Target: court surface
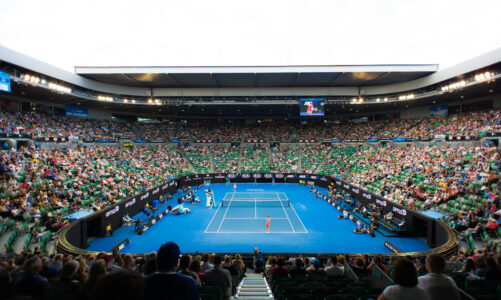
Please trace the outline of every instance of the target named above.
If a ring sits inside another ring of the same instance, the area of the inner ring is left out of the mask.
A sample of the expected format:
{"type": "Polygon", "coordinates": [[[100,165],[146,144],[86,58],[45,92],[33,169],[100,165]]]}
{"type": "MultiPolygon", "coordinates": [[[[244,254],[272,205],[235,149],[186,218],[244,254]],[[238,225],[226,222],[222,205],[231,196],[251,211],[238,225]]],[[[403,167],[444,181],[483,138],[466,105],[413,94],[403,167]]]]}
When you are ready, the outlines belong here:
{"type": "Polygon", "coordinates": [[[205,233],[267,233],[266,220],[270,216],[270,232],[277,233],[307,233],[307,230],[284,192],[269,192],[257,190],[258,191],[234,192],[227,192],[213,217],[205,230],[205,233]]]}
{"type": "MultiPolygon", "coordinates": [[[[194,204],[184,203],[193,213],[185,215],[167,215],[152,226],[141,236],[133,232],[133,226],[117,228],[111,237],[96,238],[89,241],[90,246],[86,249],[97,251],[107,251],[127,237],[131,242],[123,249],[123,253],[141,253],[157,251],[160,245],[168,241],[174,241],[180,245],[181,251],[193,253],[198,252],[252,252],[255,245],[263,252],[286,253],[387,253],[391,251],[383,246],[386,239],[405,252],[428,250],[429,248],[423,238],[414,238],[386,237],[377,234],[374,239],[367,234],[354,234],[356,224],[350,220],[341,220],[337,218],[341,213],[324,200],[315,198],[315,194],[310,193],[307,186],[295,184],[238,184],[235,192],[232,185],[219,184],[211,186],[216,202],[215,208],[206,208],[205,203],[205,185],[195,193],[203,202],[194,204]],[[270,215],[270,234],[266,233],[266,219],[270,215]]],[[[174,194],[172,199],[160,207],[158,211],[163,211],[169,205],[176,206],[178,194],[174,194]]],[[[140,213],[132,218],[146,218],[140,213]]],[[[325,194],[327,189],[317,188],[325,194]]]]}

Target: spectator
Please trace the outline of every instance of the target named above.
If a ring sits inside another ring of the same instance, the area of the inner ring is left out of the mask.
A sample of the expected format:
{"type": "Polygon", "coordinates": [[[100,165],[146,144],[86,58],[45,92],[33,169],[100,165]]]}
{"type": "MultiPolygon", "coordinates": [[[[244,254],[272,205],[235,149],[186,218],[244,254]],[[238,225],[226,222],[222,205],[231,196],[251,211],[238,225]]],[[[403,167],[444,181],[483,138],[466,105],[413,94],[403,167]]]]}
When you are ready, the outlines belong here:
{"type": "Polygon", "coordinates": [[[307,269],[308,277],[309,278],[315,278],[319,279],[324,277],[325,275],[326,274],[321,261],[319,261],[321,260],[316,258],[312,260],[312,266],[311,266],[307,269]]]}
{"type": "Polygon", "coordinates": [[[181,253],[177,244],[173,242],[169,242],[162,245],[158,250],[157,259],[158,271],[152,274],[145,276],[144,283],[145,293],[144,295],[145,299],[162,299],[168,297],[169,299],[182,300],[199,300],[200,298],[197,285],[192,278],[182,274],[176,273],[178,266],[181,253]]]}
{"type": "Polygon", "coordinates": [[[456,300],[460,299],[459,291],[453,279],[448,276],[442,274],[445,268],[445,259],[437,254],[430,254],[426,257],[425,266],[428,274],[418,278],[418,287],[422,288],[428,293],[430,300],[441,300],[445,299],[456,300]]]}
{"type": "Polygon", "coordinates": [[[80,292],[81,286],[80,282],[75,279],[78,274],[79,264],[78,262],[72,260],[67,262],[63,265],[59,279],[55,284],[52,291],[52,296],[65,297],[71,297],[72,295],[76,295],[80,292]]]}
{"type": "Polygon", "coordinates": [[[277,260],[277,266],[271,270],[271,279],[273,280],[279,277],[284,276],[288,276],[288,270],[285,266],[284,268],[285,263],[283,258],[282,257],[278,257],[277,260]]]}
{"type": "Polygon", "coordinates": [[[192,258],[191,255],[184,254],[181,258],[179,264],[179,269],[180,269],[179,273],[185,275],[192,277],[196,283],[198,287],[201,287],[201,282],[199,277],[197,273],[190,270],[189,269],[190,266],[192,262],[192,258]]]}
{"type": "Polygon", "coordinates": [[[89,274],[88,279],[85,283],[82,289],[82,294],[88,298],[92,298],[95,293],[97,289],[98,284],[99,284],[106,274],[106,264],[104,260],[100,259],[94,262],[91,267],[90,270],[89,274]]]}
{"type": "Polygon", "coordinates": [[[204,253],[202,256],[201,272],[204,273],[205,273],[213,268],[213,266],[209,261],[210,258],[209,253],[204,253]]]}
{"type": "Polygon", "coordinates": [[[326,275],[329,277],[340,277],[344,275],[344,267],[342,270],[338,265],[338,260],[336,256],[332,256],[328,261],[327,265],[325,269],[326,275]]]}
{"type": "Polygon", "coordinates": [[[408,300],[428,300],[429,297],[426,291],[418,286],[418,280],[416,274],[416,268],[412,262],[405,258],[399,258],[396,263],[393,271],[392,278],[395,285],[387,286],[377,300],[399,300],[403,299],[408,300]]]}
{"type": "Polygon", "coordinates": [[[363,277],[367,275],[368,275],[368,271],[366,267],[365,266],[365,262],[363,258],[361,257],[356,257],[353,264],[352,269],[355,274],[359,277],[363,277]]]}
{"type": "Polygon", "coordinates": [[[31,297],[34,299],[44,299],[48,295],[49,291],[49,285],[46,280],[42,278],[39,274],[42,269],[42,263],[41,259],[37,256],[32,256],[31,258],[27,259],[23,266],[24,274],[19,277],[14,281],[13,286],[13,294],[16,295],[22,296],[22,295],[31,297]]]}
{"type": "Polygon", "coordinates": [[[227,298],[231,297],[232,285],[232,279],[229,271],[221,267],[222,258],[219,254],[214,257],[214,265],[213,269],[205,273],[205,280],[208,285],[212,284],[219,285],[224,285],[227,291],[227,298]]]}
{"type": "MultiPolygon", "coordinates": [[[[99,300],[108,300],[112,299],[129,300],[143,300],[143,296],[145,292],[145,282],[139,273],[132,271],[123,269],[118,271],[112,272],[104,276],[97,288],[94,299],[99,300]]],[[[175,289],[171,290],[166,288],[163,292],[167,292],[172,295],[176,295],[175,289]]],[[[151,298],[145,298],[148,299],[157,299],[165,297],[165,294],[163,297],[151,298]]],[[[174,296],[168,299],[182,299],[174,296]]],[[[191,298],[182,298],[186,300],[191,298]]],[[[195,286],[195,292],[197,291],[195,286]]]]}
{"type": "Polygon", "coordinates": [[[54,267],[49,265],[50,261],[48,257],[42,257],[42,263],[43,265],[42,270],[40,273],[41,276],[48,279],[53,278],[58,276],[59,274],[58,270],[54,267]]]}
{"type": "Polygon", "coordinates": [[[304,266],[303,260],[300,258],[296,258],[295,261],[295,266],[291,268],[290,267],[289,274],[290,278],[302,277],[306,277],[307,273],[307,272],[304,266]]]}
{"type": "Polygon", "coordinates": [[[485,260],[486,268],[485,275],[485,279],[488,280],[493,281],[497,281],[501,280],[501,271],[497,264],[496,263],[495,259],[491,257],[487,257],[485,260]]]}

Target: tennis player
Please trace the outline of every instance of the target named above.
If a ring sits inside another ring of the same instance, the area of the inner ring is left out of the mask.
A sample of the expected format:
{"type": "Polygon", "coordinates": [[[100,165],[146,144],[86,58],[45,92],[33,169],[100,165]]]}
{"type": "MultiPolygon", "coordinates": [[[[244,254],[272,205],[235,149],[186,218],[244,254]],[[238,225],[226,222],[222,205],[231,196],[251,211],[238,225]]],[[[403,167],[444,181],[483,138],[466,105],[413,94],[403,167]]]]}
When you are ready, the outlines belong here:
{"type": "Polygon", "coordinates": [[[270,216],[268,216],[266,220],[266,223],[267,233],[271,232],[270,231],[270,216]]]}
{"type": "Polygon", "coordinates": [[[235,182],[233,186],[234,192],[236,192],[237,186],[235,182]]]}

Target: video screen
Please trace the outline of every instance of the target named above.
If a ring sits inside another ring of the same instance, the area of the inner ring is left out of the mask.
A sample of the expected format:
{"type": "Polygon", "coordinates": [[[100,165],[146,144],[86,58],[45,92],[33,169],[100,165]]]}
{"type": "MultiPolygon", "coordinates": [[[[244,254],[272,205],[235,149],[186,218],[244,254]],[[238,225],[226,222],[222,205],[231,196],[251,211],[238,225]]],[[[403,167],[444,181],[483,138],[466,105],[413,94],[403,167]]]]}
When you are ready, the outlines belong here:
{"type": "Polygon", "coordinates": [[[0,91],[11,93],[11,88],[10,77],[8,74],[0,71],[0,91]]]}
{"type": "Polygon", "coordinates": [[[324,105],[325,99],[321,98],[309,98],[307,99],[300,99],[300,116],[324,116],[324,105]]]}

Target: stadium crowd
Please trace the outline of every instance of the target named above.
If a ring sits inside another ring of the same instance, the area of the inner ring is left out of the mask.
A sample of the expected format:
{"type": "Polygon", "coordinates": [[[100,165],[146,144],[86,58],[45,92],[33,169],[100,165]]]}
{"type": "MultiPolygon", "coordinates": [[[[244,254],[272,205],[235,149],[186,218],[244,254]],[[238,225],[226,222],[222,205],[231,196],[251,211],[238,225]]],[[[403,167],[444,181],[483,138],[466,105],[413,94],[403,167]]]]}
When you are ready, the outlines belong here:
{"type": "Polygon", "coordinates": [[[318,123],[310,124],[297,124],[283,121],[270,124],[261,124],[244,126],[226,122],[185,124],[181,123],[151,123],[133,122],[118,120],[93,120],[63,116],[55,116],[39,113],[15,113],[0,111],[0,134],[9,135],[26,135],[35,138],[77,138],[81,140],[94,139],[122,139],[158,141],[165,141],[178,140],[200,142],[217,142],[248,141],[253,143],[262,141],[301,142],[319,141],[325,139],[355,140],[404,138],[415,139],[431,139],[436,136],[469,137],[484,136],[488,133],[501,133],[501,110],[490,110],[445,116],[413,119],[376,121],[357,123],[342,121],[335,125],[318,123]]]}
{"type": "Polygon", "coordinates": [[[355,299],[359,297],[385,299],[460,299],[460,289],[476,297],[481,296],[487,299],[495,299],[501,279],[501,256],[494,251],[478,252],[471,256],[459,255],[447,260],[437,254],[430,254],[425,258],[398,257],[385,258],[381,255],[361,256],[337,255],[327,258],[322,257],[292,256],[282,257],[270,256],[266,260],[257,252],[252,265],[245,264],[240,254],[224,256],[206,253],[194,256],[183,254],[176,243],[169,242],[162,245],[157,251],[144,255],[121,254],[115,249],[111,255],[103,252],[96,255],[76,256],[57,254],[46,255],[36,251],[32,253],[24,252],[13,257],[0,257],[0,300],[10,296],[21,297],[11,299],[109,299],[113,298],[131,300],[165,298],[167,292],[169,299],[231,299],[237,292],[237,286],[247,272],[264,273],[276,299],[297,299],[292,295],[311,295],[318,299],[332,299],[328,295],[342,295],[347,299],[355,299]],[[372,275],[375,271],[391,278],[386,288],[374,288],[372,275]]]}
{"type": "Polygon", "coordinates": [[[43,150],[33,147],[10,151],[4,151],[0,153],[0,214],[4,217],[22,220],[28,220],[37,219],[42,224],[55,231],[67,223],[62,217],[62,213],[67,213],[77,210],[85,206],[98,210],[107,205],[154,187],[166,181],[168,177],[173,177],[188,170],[188,165],[177,150],[166,146],[121,148],[117,147],[84,147],[67,148],[52,150],[43,150]]]}
{"type": "MultiPolygon", "coordinates": [[[[458,231],[486,242],[485,249],[474,248],[470,256],[463,254],[447,262],[447,267],[457,274],[453,276],[457,285],[472,290],[470,282],[499,280],[500,203],[499,170],[501,159],[498,149],[492,144],[472,146],[462,145],[419,145],[413,144],[374,146],[359,145],[334,147],[317,144],[268,146],[257,144],[255,140],[272,140],[286,142],[308,142],[323,138],[348,140],[401,137],[416,139],[426,139],[440,135],[473,137],[501,131],[501,114],[499,110],[411,120],[379,121],[360,124],[344,123],[333,126],[280,124],[272,127],[263,125],[245,127],[229,124],[190,127],[180,124],[147,124],[110,120],[91,120],[34,113],[18,113],[0,112],[0,135],[23,135],[40,138],[78,137],[79,140],[117,138],[149,140],[181,140],[226,142],[249,139],[255,144],[242,146],[202,146],[181,142],[177,148],[165,145],[128,147],[99,145],[75,145],[46,149],[35,146],[7,149],[0,152],[0,215],[8,220],[30,222],[54,232],[68,224],[65,215],[83,208],[97,210],[163,183],[169,178],[194,172],[210,172],[212,154],[212,170],[219,172],[283,172],[318,172],[338,176],[355,185],[412,209],[433,208],[449,214],[442,219],[458,231]]],[[[208,266],[215,264],[229,270],[231,276],[227,296],[234,294],[235,281],[246,272],[241,258],[201,257],[182,256],[178,266],[165,264],[160,257],[161,251],[145,257],[136,257],[114,253],[112,257],[103,253],[95,257],[48,256],[36,249],[32,253],[24,252],[11,258],[1,257],[0,276],[5,292],[42,299],[48,295],[56,295],[62,299],[76,298],[101,299],[122,295],[126,299],[139,299],[156,289],[151,286],[162,286],[162,279],[155,280],[153,275],[178,271],[193,278],[195,286],[190,289],[194,298],[207,282],[208,266]]],[[[393,276],[392,269],[405,268],[413,273],[411,265],[417,270],[416,276],[435,272],[425,261],[411,262],[384,261],[381,257],[355,259],[341,256],[325,261],[320,258],[270,259],[264,270],[271,281],[287,267],[286,277],[292,278],[291,269],[309,278],[315,273],[325,279],[331,275],[345,274],[344,261],[360,278],[371,273],[369,266],[374,265],[393,276]]],[[[400,285],[426,289],[417,277],[400,285]]],[[[399,288],[381,291],[385,299],[392,299],[399,288]]],[[[31,236],[41,238],[36,228],[29,228],[31,236]]],[[[392,278],[398,286],[403,279],[396,275],[392,278]]]]}

